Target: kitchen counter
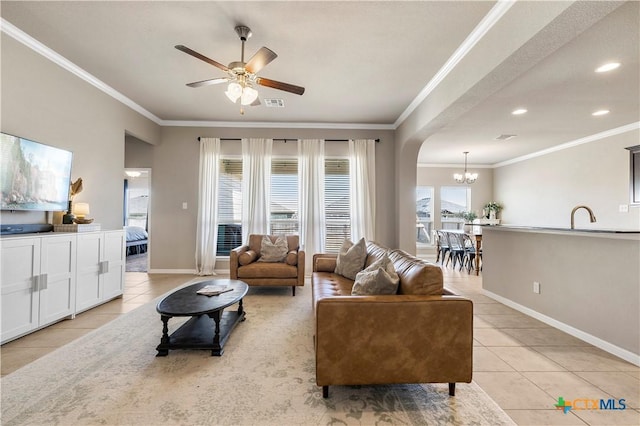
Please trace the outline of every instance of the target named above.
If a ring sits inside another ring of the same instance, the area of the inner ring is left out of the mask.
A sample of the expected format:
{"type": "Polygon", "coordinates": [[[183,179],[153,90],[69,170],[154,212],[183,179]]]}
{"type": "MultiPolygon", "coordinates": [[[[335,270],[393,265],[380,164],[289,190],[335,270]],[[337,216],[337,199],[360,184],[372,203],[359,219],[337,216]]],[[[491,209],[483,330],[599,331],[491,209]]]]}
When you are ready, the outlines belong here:
{"type": "Polygon", "coordinates": [[[585,236],[605,238],[610,238],[636,240],[640,241],[640,230],[626,229],[587,228],[578,228],[574,229],[559,227],[544,227],[520,225],[497,225],[493,226],[482,226],[483,231],[503,231],[524,232],[566,235],[585,236]]]}
{"type": "Polygon", "coordinates": [[[615,230],[591,228],[585,229],[501,225],[482,227],[483,241],[483,294],[635,364],[640,366],[640,230],[615,230]]]}

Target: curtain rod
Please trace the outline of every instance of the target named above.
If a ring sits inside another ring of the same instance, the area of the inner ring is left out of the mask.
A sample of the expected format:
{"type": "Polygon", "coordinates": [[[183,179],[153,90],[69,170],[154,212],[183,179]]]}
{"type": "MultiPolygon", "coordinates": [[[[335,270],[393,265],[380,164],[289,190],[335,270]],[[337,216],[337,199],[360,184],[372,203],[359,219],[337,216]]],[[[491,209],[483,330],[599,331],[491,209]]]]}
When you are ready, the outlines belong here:
{"type": "MultiPolygon", "coordinates": [[[[285,141],[283,142],[292,141],[296,141],[299,139],[287,138],[272,138],[274,142],[275,141],[285,141]]],[[[348,139],[324,139],[325,141],[332,142],[347,142],[350,140],[348,139]]],[[[241,138],[220,138],[221,141],[241,141],[241,138]]],[[[376,143],[380,142],[380,138],[376,139],[375,140],[376,143]]],[[[202,137],[198,137],[197,140],[200,141],[202,137]]]]}

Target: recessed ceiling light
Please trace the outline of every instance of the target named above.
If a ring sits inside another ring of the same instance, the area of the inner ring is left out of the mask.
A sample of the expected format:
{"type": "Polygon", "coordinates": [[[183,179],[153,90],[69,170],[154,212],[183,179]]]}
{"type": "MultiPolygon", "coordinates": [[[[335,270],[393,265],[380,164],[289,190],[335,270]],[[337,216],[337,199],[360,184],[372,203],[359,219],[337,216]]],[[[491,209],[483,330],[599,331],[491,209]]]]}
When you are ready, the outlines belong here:
{"type": "Polygon", "coordinates": [[[593,116],[600,116],[608,114],[611,111],[607,110],[599,110],[592,113],[593,116]]]}
{"type": "Polygon", "coordinates": [[[529,110],[522,108],[520,108],[513,111],[512,112],[513,115],[520,115],[524,114],[529,110]]]}
{"type": "Polygon", "coordinates": [[[606,72],[613,70],[619,67],[621,64],[617,62],[611,62],[603,65],[598,68],[594,71],[599,73],[606,72]]]}

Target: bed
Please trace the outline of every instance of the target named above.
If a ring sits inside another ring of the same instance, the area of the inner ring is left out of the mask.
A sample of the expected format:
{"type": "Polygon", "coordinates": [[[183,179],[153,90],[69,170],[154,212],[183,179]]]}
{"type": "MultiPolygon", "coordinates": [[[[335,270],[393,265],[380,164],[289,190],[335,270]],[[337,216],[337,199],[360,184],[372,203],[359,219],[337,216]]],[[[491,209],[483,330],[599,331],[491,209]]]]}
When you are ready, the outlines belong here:
{"type": "Polygon", "coordinates": [[[135,226],[125,226],[126,240],[126,252],[127,256],[134,254],[138,254],[143,253],[147,251],[148,238],[148,234],[146,230],[141,227],[135,226]]]}

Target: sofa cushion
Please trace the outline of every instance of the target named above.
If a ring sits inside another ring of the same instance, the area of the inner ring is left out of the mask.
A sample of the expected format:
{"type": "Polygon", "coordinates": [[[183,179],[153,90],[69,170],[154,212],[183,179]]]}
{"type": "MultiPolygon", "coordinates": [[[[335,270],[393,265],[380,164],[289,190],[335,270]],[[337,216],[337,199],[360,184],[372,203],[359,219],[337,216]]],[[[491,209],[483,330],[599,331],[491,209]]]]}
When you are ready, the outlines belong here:
{"type": "Polygon", "coordinates": [[[267,263],[263,262],[254,262],[245,266],[240,266],[237,271],[238,271],[238,279],[249,278],[296,278],[298,273],[298,268],[287,264],[283,262],[278,263],[278,262],[267,263]]]}
{"type": "Polygon", "coordinates": [[[366,261],[364,266],[365,268],[369,266],[373,263],[383,258],[387,253],[389,249],[387,247],[383,246],[378,243],[371,241],[367,241],[366,245],[367,247],[367,256],[366,261]]]}
{"type": "Polygon", "coordinates": [[[289,265],[296,266],[298,262],[298,254],[297,250],[290,250],[287,254],[285,258],[285,262],[289,265]]]}
{"type": "Polygon", "coordinates": [[[399,282],[399,278],[391,261],[385,253],[382,258],[374,262],[362,271],[357,274],[352,290],[352,295],[389,295],[396,294],[399,282]]]}
{"type": "Polygon", "coordinates": [[[255,251],[251,250],[248,250],[239,255],[238,260],[239,264],[242,265],[246,265],[250,263],[251,263],[257,259],[258,255],[255,251]]]}
{"type": "Polygon", "coordinates": [[[276,238],[274,243],[269,236],[266,235],[262,237],[260,253],[261,255],[258,261],[263,262],[283,262],[285,259],[289,250],[286,238],[283,235],[276,238]]]}
{"type": "Polygon", "coordinates": [[[426,295],[443,295],[443,275],[440,267],[415,257],[401,250],[396,250],[390,251],[389,258],[393,263],[400,280],[398,294],[426,295]]]}
{"type": "Polygon", "coordinates": [[[355,244],[349,239],[345,239],[340,249],[337,259],[335,273],[336,273],[350,279],[355,280],[356,274],[362,270],[367,256],[366,244],[364,238],[362,238],[355,244]]]}

